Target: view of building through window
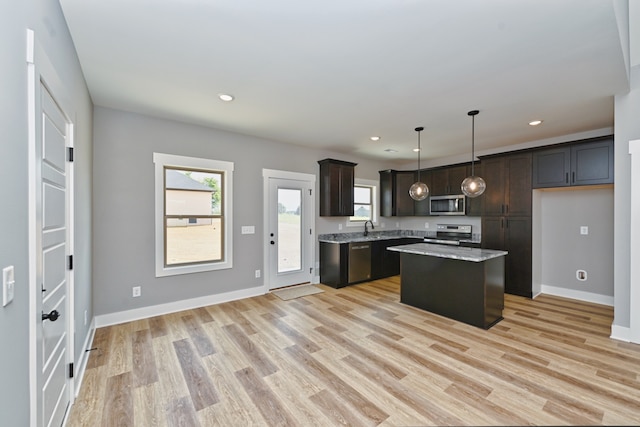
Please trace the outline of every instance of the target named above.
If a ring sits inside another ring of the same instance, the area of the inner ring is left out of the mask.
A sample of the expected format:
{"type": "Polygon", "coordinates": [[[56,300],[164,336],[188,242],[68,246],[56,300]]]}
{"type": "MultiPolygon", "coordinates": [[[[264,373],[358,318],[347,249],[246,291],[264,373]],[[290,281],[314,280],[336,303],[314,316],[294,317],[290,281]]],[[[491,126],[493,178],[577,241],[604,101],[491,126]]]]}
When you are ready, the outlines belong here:
{"type": "Polygon", "coordinates": [[[350,217],[350,221],[365,221],[373,219],[372,214],[373,209],[372,206],[372,187],[369,186],[355,185],[354,190],[354,216],[350,217]]]}
{"type": "Polygon", "coordinates": [[[223,247],[223,226],[222,205],[224,201],[222,188],[223,172],[211,171],[165,168],[165,266],[171,266],[176,265],[219,261],[224,258],[223,247]]]}

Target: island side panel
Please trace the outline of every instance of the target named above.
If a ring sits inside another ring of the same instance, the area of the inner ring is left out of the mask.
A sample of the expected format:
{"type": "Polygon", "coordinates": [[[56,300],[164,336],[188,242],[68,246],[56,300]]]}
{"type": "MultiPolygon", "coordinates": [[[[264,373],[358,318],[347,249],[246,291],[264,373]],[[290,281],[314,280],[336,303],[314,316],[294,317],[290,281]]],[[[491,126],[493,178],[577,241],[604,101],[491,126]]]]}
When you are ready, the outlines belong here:
{"type": "MultiPolygon", "coordinates": [[[[484,262],[474,262],[445,258],[405,253],[401,253],[401,302],[422,309],[475,326],[487,329],[501,318],[503,301],[500,297],[500,267],[504,268],[504,257],[495,258],[484,262]]],[[[502,272],[502,290],[504,280],[502,272]]]]}
{"type": "Polygon", "coordinates": [[[505,270],[505,256],[491,259],[484,262],[485,266],[485,324],[484,328],[487,329],[502,319],[502,315],[504,307],[505,270]]]}

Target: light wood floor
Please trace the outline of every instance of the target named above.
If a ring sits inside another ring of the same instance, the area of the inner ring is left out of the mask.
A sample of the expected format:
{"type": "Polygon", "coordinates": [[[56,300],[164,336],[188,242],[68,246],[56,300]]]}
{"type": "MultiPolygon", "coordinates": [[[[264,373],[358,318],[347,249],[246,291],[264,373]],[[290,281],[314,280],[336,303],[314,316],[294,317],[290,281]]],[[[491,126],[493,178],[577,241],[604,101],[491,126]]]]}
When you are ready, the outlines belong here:
{"type": "Polygon", "coordinates": [[[323,293],[287,301],[268,295],[152,318],[97,330],[80,394],[71,410],[68,426],[210,426],[285,425],[289,426],[374,425],[549,425],[640,424],[640,346],[609,339],[612,308],[544,295],[534,300],[507,295],[503,321],[487,331],[443,318],[399,303],[399,277],[336,290],[322,285],[323,293]]]}

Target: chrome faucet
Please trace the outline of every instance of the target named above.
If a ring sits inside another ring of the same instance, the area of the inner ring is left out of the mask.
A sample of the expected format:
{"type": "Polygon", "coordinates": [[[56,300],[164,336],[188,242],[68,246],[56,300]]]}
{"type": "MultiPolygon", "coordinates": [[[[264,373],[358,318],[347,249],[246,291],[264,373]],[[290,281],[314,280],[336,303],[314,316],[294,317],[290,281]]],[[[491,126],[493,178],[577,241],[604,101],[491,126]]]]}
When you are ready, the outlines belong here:
{"type": "Polygon", "coordinates": [[[364,236],[367,236],[369,233],[369,231],[367,227],[367,223],[370,223],[371,225],[371,229],[373,230],[375,228],[371,220],[366,220],[364,224],[364,236]]]}

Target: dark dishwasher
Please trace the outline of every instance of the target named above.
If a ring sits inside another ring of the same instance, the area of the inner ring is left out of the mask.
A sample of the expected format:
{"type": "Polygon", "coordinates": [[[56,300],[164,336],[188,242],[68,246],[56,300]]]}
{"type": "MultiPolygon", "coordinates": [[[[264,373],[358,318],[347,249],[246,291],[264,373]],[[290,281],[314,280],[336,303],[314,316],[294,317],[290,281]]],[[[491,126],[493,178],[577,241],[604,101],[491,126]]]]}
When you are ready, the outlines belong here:
{"type": "Polygon", "coordinates": [[[349,243],[348,266],[348,283],[355,283],[368,280],[371,278],[371,243],[365,242],[355,242],[349,243]]]}

